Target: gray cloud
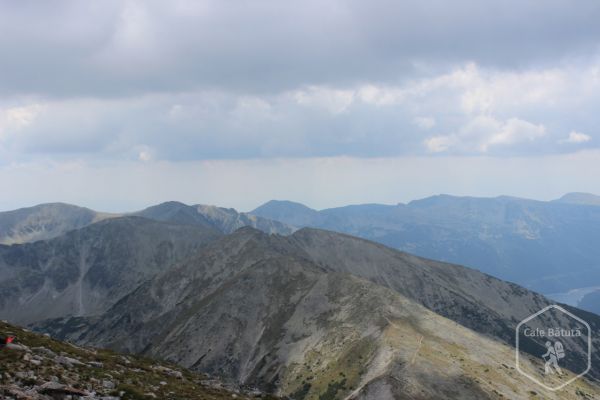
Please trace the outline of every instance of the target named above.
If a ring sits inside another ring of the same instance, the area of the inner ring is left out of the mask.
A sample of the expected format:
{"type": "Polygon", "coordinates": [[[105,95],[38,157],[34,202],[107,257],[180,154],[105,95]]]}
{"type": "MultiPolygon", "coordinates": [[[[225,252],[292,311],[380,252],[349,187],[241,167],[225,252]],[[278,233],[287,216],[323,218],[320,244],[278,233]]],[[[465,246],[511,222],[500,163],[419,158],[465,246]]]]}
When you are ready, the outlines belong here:
{"type": "Polygon", "coordinates": [[[130,210],[168,199],[251,208],[271,198],[291,198],[319,208],[364,201],[394,203],[441,192],[475,195],[507,194],[549,199],[570,191],[599,191],[596,169],[599,161],[600,57],[600,4],[596,0],[568,1],[393,0],[269,1],[106,0],[98,1],[59,0],[50,2],[0,0],[0,185],[11,193],[0,198],[0,210],[57,199],[109,210],[130,210]]]}
{"type": "Polygon", "coordinates": [[[4,58],[0,66],[0,92],[6,95],[31,94],[46,96],[117,96],[214,88],[246,93],[279,92],[306,85],[350,86],[365,82],[398,83],[415,76],[438,74],[450,66],[472,61],[485,67],[522,68],[552,64],[557,60],[596,52],[600,35],[600,5],[595,1],[506,1],[484,2],[475,0],[443,1],[315,1],[288,2],[272,1],[235,2],[211,1],[121,1],[83,2],[62,0],[53,2],[2,1],[0,17],[0,51],[4,58]]]}
{"type": "Polygon", "coordinates": [[[465,156],[525,157],[576,152],[600,146],[597,130],[600,89],[600,5],[595,1],[454,1],[319,1],[285,2],[162,1],[42,2],[0,2],[0,165],[47,161],[66,162],[83,158],[94,161],[185,161],[215,159],[350,157],[465,156]]]}
{"type": "Polygon", "coordinates": [[[183,93],[160,93],[120,98],[31,98],[18,102],[7,101],[0,109],[0,156],[3,148],[5,162],[31,160],[44,155],[62,158],[84,155],[101,159],[158,159],[175,161],[224,158],[325,157],[344,155],[359,157],[386,157],[431,154],[520,156],[570,152],[598,146],[596,109],[600,104],[600,68],[594,63],[569,63],[550,68],[519,71],[486,69],[473,64],[467,64],[434,77],[411,80],[399,85],[362,84],[340,88],[328,86],[307,86],[272,94],[238,94],[223,90],[202,90],[183,93]]]}

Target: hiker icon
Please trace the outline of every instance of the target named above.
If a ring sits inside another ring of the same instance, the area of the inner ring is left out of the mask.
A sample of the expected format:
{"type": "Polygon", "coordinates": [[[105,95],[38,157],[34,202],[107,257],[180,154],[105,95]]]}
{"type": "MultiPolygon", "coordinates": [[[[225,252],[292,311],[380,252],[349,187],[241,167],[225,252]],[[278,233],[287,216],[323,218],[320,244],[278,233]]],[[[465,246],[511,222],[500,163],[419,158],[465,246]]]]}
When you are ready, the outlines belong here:
{"type": "Polygon", "coordinates": [[[555,373],[562,374],[562,371],[558,364],[558,360],[565,358],[565,353],[563,345],[560,341],[555,341],[554,345],[551,341],[547,341],[545,345],[547,349],[546,353],[541,356],[545,361],[545,373],[546,375],[555,373]]]}

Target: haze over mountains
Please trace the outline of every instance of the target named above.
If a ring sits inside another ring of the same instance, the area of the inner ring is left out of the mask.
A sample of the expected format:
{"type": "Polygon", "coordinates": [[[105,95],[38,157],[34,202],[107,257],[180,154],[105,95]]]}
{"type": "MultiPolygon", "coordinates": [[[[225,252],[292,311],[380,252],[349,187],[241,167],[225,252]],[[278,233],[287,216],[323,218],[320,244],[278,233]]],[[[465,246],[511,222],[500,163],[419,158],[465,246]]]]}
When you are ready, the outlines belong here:
{"type": "Polygon", "coordinates": [[[508,197],[486,198],[460,197],[441,195],[396,205],[365,204],[316,211],[297,203],[285,201],[271,201],[251,212],[256,215],[281,221],[298,227],[309,226],[342,232],[376,241],[398,249],[429,258],[467,265],[500,278],[515,282],[542,293],[556,293],[600,283],[600,207],[596,206],[597,196],[571,193],[556,201],[546,202],[508,197]]]}
{"type": "Polygon", "coordinates": [[[486,198],[460,197],[441,195],[394,206],[376,204],[356,205],[316,211],[301,204],[287,201],[271,201],[246,214],[230,209],[204,205],[189,206],[179,202],[168,202],[133,213],[109,214],[60,203],[41,205],[24,209],[0,213],[0,243],[6,244],[27,242],[55,237],[72,229],[83,227],[93,222],[122,215],[138,215],[161,221],[190,224],[211,228],[223,233],[230,233],[243,226],[251,226],[269,233],[289,234],[300,227],[316,227],[355,235],[424,257],[466,265],[503,279],[509,280],[572,305],[578,305],[595,312],[600,312],[600,303],[595,300],[596,287],[600,287],[600,219],[599,196],[582,193],[570,193],[554,201],[546,202],[508,197],[486,198]]]}

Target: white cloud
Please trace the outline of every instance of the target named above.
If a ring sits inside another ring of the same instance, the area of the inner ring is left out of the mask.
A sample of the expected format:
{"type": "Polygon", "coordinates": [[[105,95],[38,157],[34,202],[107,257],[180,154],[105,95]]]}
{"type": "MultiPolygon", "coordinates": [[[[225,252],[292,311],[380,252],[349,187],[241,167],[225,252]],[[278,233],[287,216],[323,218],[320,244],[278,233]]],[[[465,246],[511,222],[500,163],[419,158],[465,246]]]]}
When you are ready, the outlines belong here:
{"type": "Polygon", "coordinates": [[[511,118],[502,125],[499,131],[493,134],[483,146],[481,150],[486,151],[490,146],[499,145],[511,145],[517,143],[529,141],[533,141],[546,135],[546,130],[544,126],[540,124],[537,125],[517,118],[511,118]]]}
{"type": "Polygon", "coordinates": [[[237,99],[237,103],[232,113],[235,116],[240,119],[255,119],[270,118],[272,110],[270,103],[266,100],[256,96],[244,96],[237,99]]]}
{"type": "Polygon", "coordinates": [[[391,106],[400,104],[405,98],[406,94],[403,89],[403,88],[390,85],[387,86],[370,84],[360,86],[357,90],[357,98],[366,104],[370,104],[378,106],[391,106]]]}
{"type": "Polygon", "coordinates": [[[442,135],[429,138],[424,141],[425,146],[429,152],[433,152],[438,153],[452,150],[455,152],[485,153],[495,146],[509,146],[525,142],[530,142],[540,138],[546,135],[546,128],[540,124],[536,124],[517,118],[511,118],[505,121],[501,121],[489,116],[477,116],[464,125],[455,133],[448,135],[442,135]]]}
{"type": "Polygon", "coordinates": [[[353,90],[332,89],[324,86],[311,86],[307,88],[294,91],[290,94],[299,105],[324,109],[333,114],[339,114],[344,112],[353,103],[355,94],[353,90]]]}
{"type": "Polygon", "coordinates": [[[144,145],[140,145],[142,146],[137,146],[137,157],[139,161],[146,162],[152,161],[155,157],[154,155],[155,153],[153,149],[148,146],[144,145]]]}
{"type": "Polygon", "coordinates": [[[558,142],[560,143],[579,144],[583,143],[588,142],[592,139],[589,135],[579,132],[573,131],[571,131],[566,139],[563,139],[558,142]]]}
{"type": "Polygon", "coordinates": [[[455,145],[458,139],[456,135],[451,135],[447,136],[436,136],[426,139],[424,143],[428,151],[432,153],[439,153],[447,151],[450,148],[455,145]]]}
{"type": "Polygon", "coordinates": [[[34,103],[30,105],[24,106],[9,107],[4,110],[0,109],[0,139],[12,133],[14,133],[32,124],[43,111],[45,107],[43,105],[34,103]]]}
{"type": "Polygon", "coordinates": [[[413,121],[414,124],[421,129],[426,130],[433,128],[436,124],[435,118],[431,117],[416,117],[413,121]]]}

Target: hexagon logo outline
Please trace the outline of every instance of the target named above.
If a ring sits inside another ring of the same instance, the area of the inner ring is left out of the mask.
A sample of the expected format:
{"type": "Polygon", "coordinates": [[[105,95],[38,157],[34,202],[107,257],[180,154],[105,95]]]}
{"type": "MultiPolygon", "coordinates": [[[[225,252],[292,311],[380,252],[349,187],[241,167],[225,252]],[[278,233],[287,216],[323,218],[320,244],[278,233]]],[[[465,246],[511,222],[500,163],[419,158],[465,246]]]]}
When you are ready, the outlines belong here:
{"type": "Polygon", "coordinates": [[[516,343],[515,342],[516,366],[517,371],[534,382],[546,389],[554,392],[563,388],[571,383],[587,374],[590,370],[592,365],[591,362],[591,352],[592,348],[591,337],[591,329],[589,325],[586,321],[566,310],[558,305],[554,304],[548,306],[526,318],[519,323],[515,329],[516,343]],[[587,356],[587,367],[585,371],[556,387],[551,387],[539,381],[536,377],[532,376],[520,368],[520,359],[519,344],[520,340],[519,335],[519,331],[522,325],[551,309],[555,309],[565,314],[579,322],[585,326],[587,330],[587,343],[588,347],[587,356]]]}

